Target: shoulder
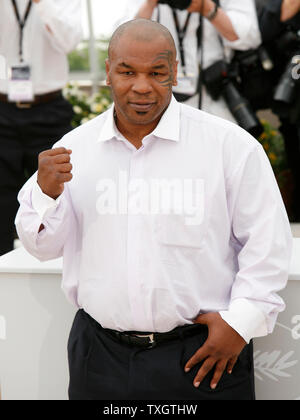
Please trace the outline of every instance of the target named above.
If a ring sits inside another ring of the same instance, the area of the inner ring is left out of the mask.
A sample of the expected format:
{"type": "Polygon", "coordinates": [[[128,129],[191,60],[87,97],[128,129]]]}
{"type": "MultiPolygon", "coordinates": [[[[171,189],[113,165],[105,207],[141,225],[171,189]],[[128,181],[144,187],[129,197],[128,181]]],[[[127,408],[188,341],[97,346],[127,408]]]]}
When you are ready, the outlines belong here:
{"type": "Polygon", "coordinates": [[[181,104],[181,122],[184,133],[188,133],[184,143],[191,145],[193,152],[201,154],[205,153],[209,158],[216,162],[221,160],[226,173],[230,173],[237,168],[245,165],[249,158],[253,155],[261,154],[264,151],[261,145],[253,136],[236,124],[208,113],[190,107],[185,105],[181,104]]]}
{"type": "Polygon", "coordinates": [[[205,137],[210,137],[211,141],[224,142],[230,141],[234,143],[237,142],[242,146],[250,149],[257,146],[258,142],[253,136],[236,124],[232,122],[214,115],[183,104],[181,104],[181,116],[183,124],[187,124],[192,128],[200,130],[205,133],[205,137]]]}

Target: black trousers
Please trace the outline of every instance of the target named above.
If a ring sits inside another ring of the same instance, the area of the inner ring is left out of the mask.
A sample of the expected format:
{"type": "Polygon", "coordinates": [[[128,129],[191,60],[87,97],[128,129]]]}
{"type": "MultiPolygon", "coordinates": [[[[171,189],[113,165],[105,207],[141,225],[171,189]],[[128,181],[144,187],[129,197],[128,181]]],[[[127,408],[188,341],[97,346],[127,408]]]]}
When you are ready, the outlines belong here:
{"type": "Polygon", "coordinates": [[[8,252],[12,250],[15,233],[14,221],[18,207],[17,196],[18,192],[28,177],[29,177],[37,170],[38,164],[38,154],[42,151],[48,149],[66,133],[71,130],[71,120],[73,113],[72,106],[61,96],[50,102],[43,104],[36,105],[27,109],[19,109],[13,104],[0,102],[0,206],[1,210],[0,227],[0,255],[8,252]]]}
{"type": "Polygon", "coordinates": [[[254,387],[253,349],[252,342],[244,348],[235,366],[231,375],[224,373],[216,389],[211,391],[210,384],[212,373],[208,374],[198,388],[193,387],[193,380],[200,366],[196,366],[188,373],[184,373],[184,367],[189,358],[204,344],[208,334],[207,327],[199,325],[196,335],[177,339],[159,344],[155,348],[146,349],[121,343],[113,338],[83,310],[79,310],[75,316],[68,343],[68,352],[70,379],[69,388],[69,400],[255,400],[254,387]]]}

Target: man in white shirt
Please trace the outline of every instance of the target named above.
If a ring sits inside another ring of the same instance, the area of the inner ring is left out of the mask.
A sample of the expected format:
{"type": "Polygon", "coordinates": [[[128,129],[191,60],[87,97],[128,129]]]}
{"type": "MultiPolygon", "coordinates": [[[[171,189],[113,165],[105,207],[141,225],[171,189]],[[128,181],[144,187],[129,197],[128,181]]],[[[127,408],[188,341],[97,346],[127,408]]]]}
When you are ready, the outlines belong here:
{"type": "Polygon", "coordinates": [[[79,308],[70,335],[68,345],[70,376],[69,397],[75,399],[254,399],[252,348],[251,338],[272,333],[278,312],[284,310],[284,303],[276,293],[286,285],[292,240],[289,223],[273,172],[263,149],[255,139],[235,124],[177,102],[172,95],[172,87],[176,85],[177,67],[174,41],[166,28],[150,20],[138,19],[120,26],[112,37],[107,64],[107,83],[112,89],[114,105],[110,110],[68,134],[51,149],[40,153],[38,171],[23,187],[19,194],[20,207],[16,219],[17,232],[26,249],[41,261],[64,256],[62,287],[68,299],[79,308]]]}
{"type": "Polygon", "coordinates": [[[14,219],[18,208],[17,193],[25,181],[25,177],[31,176],[37,169],[37,157],[41,151],[49,148],[67,132],[71,130],[71,121],[73,114],[72,106],[62,97],[62,89],[68,81],[68,68],[67,53],[74,49],[81,37],[81,25],[80,0],[7,0],[0,3],[0,56],[4,57],[7,65],[7,78],[0,80],[0,201],[1,211],[0,234],[0,255],[12,250],[15,232],[14,227],[14,219]]]}
{"type": "MultiPolygon", "coordinates": [[[[172,1],[162,4],[157,0],[130,0],[130,8],[138,10],[136,17],[157,20],[169,29],[175,41],[179,63],[178,68],[178,85],[173,90],[175,97],[181,102],[198,108],[199,104],[198,84],[199,80],[199,64],[202,72],[221,59],[229,63],[233,55],[234,50],[247,50],[257,48],[261,42],[254,0],[221,0],[217,2],[213,0],[191,0],[188,8],[184,10],[172,9],[172,1]],[[202,21],[202,37],[200,34],[200,14],[204,15],[202,21]],[[201,45],[198,44],[201,38],[201,45]]],[[[213,99],[207,92],[202,79],[202,90],[201,109],[220,117],[236,122],[222,95],[218,100],[213,99]]],[[[176,4],[181,3],[177,0],[176,4]]]]}

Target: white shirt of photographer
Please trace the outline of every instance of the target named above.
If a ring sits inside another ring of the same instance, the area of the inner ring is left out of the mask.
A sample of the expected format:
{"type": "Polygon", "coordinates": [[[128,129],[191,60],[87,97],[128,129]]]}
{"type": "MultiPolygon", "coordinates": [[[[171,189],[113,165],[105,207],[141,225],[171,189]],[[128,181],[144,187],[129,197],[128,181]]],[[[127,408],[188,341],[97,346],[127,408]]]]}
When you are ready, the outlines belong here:
{"type": "MultiPolygon", "coordinates": [[[[81,0],[42,0],[38,3],[33,3],[31,10],[24,28],[23,50],[24,62],[31,66],[33,85],[35,94],[43,94],[61,89],[65,86],[68,80],[68,67],[67,54],[73,50],[82,38],[81,17],[81,0]]],[[[6,58],[6,63],[8,67],[19,64],[19,25],[17,21],[11,0],[1,1],[0,8],[0,55],[6,58]]],[[[28,3],[28,0],[16,0],[20,16],[23,19],[28,3]]],[[[7,93],[7,80],[0,80],[0,93],[7,93]]]]}
{"type": "MultiPolygon", "coordinates": [[[[233,54],[233,50],[245,50],[257,48],[261,43],[261,38],[254,0],[220,0],[220,5],[229,17],[236,33],[240,39],[232,42],[223,37],[219,34],[211,22],[204,18],[203,21],[204,26],[203,33],[203,59],[202,68],[205,69],[215,62],[224,58],[229,61],[233,54]],[[220,41],[221,36],[222,43],[220,41]]],[[[183,43],[185,53],[186,71],[192,82],[187,84],[181,78],[183,74],[179,52],[177,58],[179,62],[178,69],[179,80],[178,81],[178,86],[173,88],[173,92],[195,95],[184,103],[188,105],[198,108],[200,95],[196,94],[199,72],[199,64],[201,64],[201,52],[198,48],[197,41],[197,30],[199,26],[199,13],[192,13],[183,43]]],[[[203,87],[202,100],[202,110],[231,121],[236,122],[223,99],[215,101],[207,94],[205,87],[203,87]]],[[[175,41],[177,52],[179,51],[179,45],[177,32],[171,8],[167,5],[163,4],[159,4],[159,22],[168,28],[172,35],[175,41]]],[[[123,20],[125,21],[133,18],[145,0],[128,0],[128,8],[123,20]]],[[[177,10],[178,19],[180,27],[183,28],[188,14],[186,10],[181,11],[177,10]]],[[[158,16],[157,7],[153,14],[152,19],[157,20],[158,16]]]]}
{"type": "Polygon", "coordinates": [[[154,131],[143,139],[143,145],[138,150],[120,134],[115,125],[112,108],[105,113],[67,134],[55,147],[63,146],[72,150],[73,179],[65,185],[64,191],[56,201],[41,192],[34,174],[23,187],[18,196],[20,206],[16,219],[17,232],[25,248],[33,255],[43,261],[63,256],[63,290],[70,301],[87,312],[104,327],[122,331],[166,332],[180,325],[189,324],[200,313],[216,311],[247,341],[254,337],[265,335],[273,330],[278,312],[284,310],[284,303],[276,292],[286,286],[292,243],[290,226],[273,172],[264,150],[256,140],[235,124],[179,103],[174,98],[154,131]],[[170,190],[163,189],[174,182],[184,195],[175,195],[166,208],[164,203],[170,190]],[[180,207],[180,197],[187,197],[194,207],[180,207]],[[163,188],[158,196],[155,189],[150,189],[162,181],[163,188]],[[38,233],[41,222],[46,228],[38,233]]]}

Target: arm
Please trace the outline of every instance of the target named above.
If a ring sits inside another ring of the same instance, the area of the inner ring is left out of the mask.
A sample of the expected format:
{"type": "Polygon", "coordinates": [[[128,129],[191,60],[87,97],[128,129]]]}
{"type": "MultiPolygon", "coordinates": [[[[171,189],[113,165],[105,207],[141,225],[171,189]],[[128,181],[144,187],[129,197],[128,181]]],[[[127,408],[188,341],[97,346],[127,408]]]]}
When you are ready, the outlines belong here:
{"type": "MultiPolygon", "coordinates": [[[[224,45],[232,49],[244,50],[256,48],[261,44],[261,39],[254,0],[246,0],[242,1],[238,0],[220,0],[220,7],[217,14],[210,22],[215,28],[223,39],[224,45]]],[[[203,0],[204,2],[202,5],[202,0],[192,0],[191,6],[187,11],[196,11],[200,13],[203,9],[203,15],[206,16],[214,9],[215,3],[211,0],[203,0]]]]}
{"type": "MultiPolygon", "coordinates": [[[[232,24],[230,19],[223,9],[219,8],[217,13],[215,17],[210,21],[216,29],[222,36],[230,41],[235,41],[239,38],[232,24]]],[[[213,11],[215,7],[215,3],[211,0],[197,0],[193,0],[190,6],[187,10],[190,12],[202,13],[205,18],[213,11]]]]}
{"type": "Polygon", "coordinates": [[[62,256],[64,246],[72,229],[74,229],[75,221],[69,193],[64,184],[72,179],[70,159],[70,151],[64,148],[58,148],[43,152],[39,156],[39,167],[38,172],[31,177],[23,187],[19,193],[18,198],[20,205],[15,222],[18,234],[20,239],[27,251],[42,261],[48,260],[62,256]]]}
{"type": "Polygon", "coordinates": [[[138,11],[135,17],[138,18],[151,19],[153,13],[158,3],[158,0],[146,0],[142,5],[138,11]]]}
{"type": "Polygon", "coordinates": [[[242,1],[238,0],[220,0],[221,7],[226,13],[238,37],[237,41],[231,41],[225,38],[224,39],[224,45],[231,49],[244,51],[251,49],[256,49],[261,43],[261,36],[258,23],[256,8],[254,0],[246,0],[242,1]]]}
{"type": "Polygon", "coordinates": [[[293,17],[300,12],[300,0],[283,0],[282,3],[281,10],[281,14],[280,18],[281,22],[285,22],[293,17]]]}
{"type": "Polygon", "coordinates": [[[45,25],[47,35],[54,47],[67,54],[74,49],[82,37],[81,16],[81,4],[79,0],[74,0],[70,1],[66,0],[55,1],[47,0],[33,0],[37,11],[42,21],[45,25]]]}
{"type": "Polygon", "coordinates": [[[249,155],[246,162],[240,166],[231,176],[227,187],[228,191],[228,204],[230,216],[232,223],[232,243],[236,250],[239,268],[231,292],[231,300],[228,310],[217,313],[209,313],[198,316],[194,322],[208,325],[209,335],[207,341],[192,357],[184,367],[188,370],[205,359],[194,380],[195,387],[209,371],[215,368],[210,387],[215,388],[224,371],[231,373],[238,356],[247,342],[252,338],[262,336],[272,332],[278,313],[284,309],[284,303],[276,293],[285,287],[287,280],[292,247],[292,239],[289,222],[271,166],[261,146],[257,145],[249,155]]]}
{"type": "Polygon", "coordinates": [[[228,322],[248,341],[252,338],[266,335],[273,331],[278,314],[285,308],[284,303],[277,293],[286,286],[292,249],[292,236],[289,222],[276,179],[269,161],[263,148],[258,143],[256,147],[249,155],[245,163],[232,175],[228,188],[229,192],[230,214],[232,221],[232,240],[238,253],[238,260],[239,270],[232,288],[230,308],[228,312],[221,313],[224,320],[228,322]],[[243,314],[243,305],[249,315],[243,314]]]}

